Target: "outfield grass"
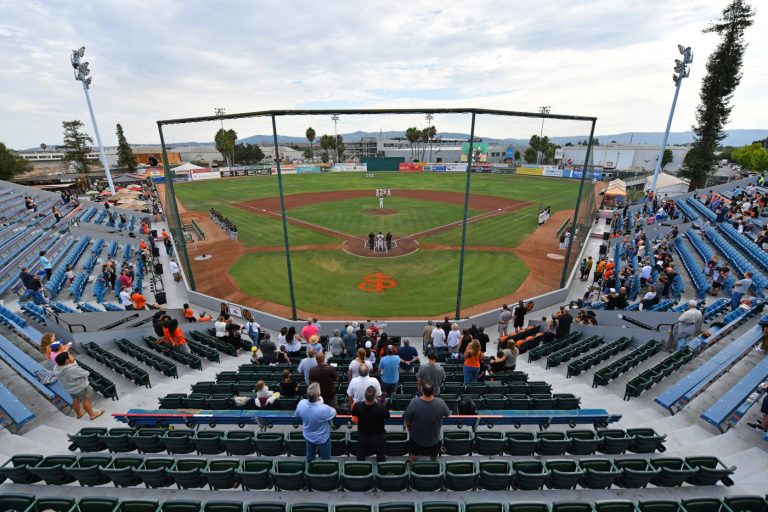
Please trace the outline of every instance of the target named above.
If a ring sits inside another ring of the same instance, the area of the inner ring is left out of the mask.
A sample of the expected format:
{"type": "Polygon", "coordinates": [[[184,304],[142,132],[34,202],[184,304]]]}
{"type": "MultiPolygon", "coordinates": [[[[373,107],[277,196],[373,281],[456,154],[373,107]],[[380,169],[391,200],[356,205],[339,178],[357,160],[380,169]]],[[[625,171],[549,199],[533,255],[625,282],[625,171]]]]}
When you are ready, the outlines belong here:
{"type": "MultiPolygon", "coordinates": [[[[539,210],[538,206],[530,206],[513,212],[473,222],[467,225],[467,232],[466,245],[471,246],[486,246],[515,247],[519,245],[524,237],[533,231],[538,225],[538,216],[539,210]]],[[[423,243],[440,244],[460,244],[462,228],[460,226],[433,235],[422,240],[423,243]]]]}
{"type": "MultiPolygon", "coordinates": [[[[282,222],[277,218],[272,218],[243,210],[226,204],[221,204],[216,207],[238,227],[238,239],[245,247],[267,247],[284,246],[282,222]]],[[[288,223],[288,237],[291,245],[330,244],[339,243],[339,240],[312,230],[304,228],[288,223]]]]}
{"type": "MultiPolygon", "coordinates": [[[[345,315],[362,318],[393,316],[432,316],[455,310],[458,275],[458,253],[454,251],[421,251],[407,256],[385,260],[360,258],[341,252],[293,252],[292,259],[297,307],[321,315],[345,315]],[[370,293],[359,290],[358,285],[366,274],[384,272],[397,281],[397,286],[379,293],[370,293]]],[[[528,267],[513,253],[468,251],[465,255],[463,305],[478,304],[508,294],[519,286],[528,274],[528,267]]],[[[285,260],[282,253],[250,253],[241,258],[228,270],[243,292],[279,304],[290,305],[285,260]]]]}
{"type": "MultiPolygon", "coordinates": [[[[463,215],[463,204],[458,204],[389,196],[385,201],[385,207],[397,210],[398,214],[380,215],[368,210],[377,208],[378,202],[375,197],[367,197],[307,205],[291,209],[288,213],[290,217],[304,220],[351,235],[366,235],[370,232],[393,232],[396,237],[408,235],[461,220],[463,215]]],[[[482,212],[470,209],[469,216],[475,215],[482,212]]]]}

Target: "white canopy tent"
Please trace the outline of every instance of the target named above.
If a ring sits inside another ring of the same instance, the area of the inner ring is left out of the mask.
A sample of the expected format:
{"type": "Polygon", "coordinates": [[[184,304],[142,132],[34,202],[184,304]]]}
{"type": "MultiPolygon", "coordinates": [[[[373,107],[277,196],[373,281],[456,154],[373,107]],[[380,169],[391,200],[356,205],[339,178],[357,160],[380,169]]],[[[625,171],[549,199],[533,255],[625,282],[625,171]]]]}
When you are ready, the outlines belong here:
{"type": "MultiPolygon", "coordinates": [[[[666,173],[660,173],[657,180],[656,187],[656,192],[657,196],[662,197],[666,194],[668,197],[672,197],[684,194],[688,192],[690,182],[688,181],[666,173]]],[[[653,180],[653,176],[649,176],[646,180],[644,190],[649,190],[653,180]]]]}

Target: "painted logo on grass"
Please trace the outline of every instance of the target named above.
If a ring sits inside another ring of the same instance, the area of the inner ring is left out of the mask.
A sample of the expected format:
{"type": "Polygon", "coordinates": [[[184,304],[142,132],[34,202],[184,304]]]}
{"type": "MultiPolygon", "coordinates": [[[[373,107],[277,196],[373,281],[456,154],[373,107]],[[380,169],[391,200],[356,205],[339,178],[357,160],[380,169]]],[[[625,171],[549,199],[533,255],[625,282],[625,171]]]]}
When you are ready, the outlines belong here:
{"type": "Polygon", "coordinates": [[[397,286],[397,282],[390,275],[379,272],[364,275],[360,283],[358,283],[358,288],[363,291],[370,293],[379,293],[397,286]]]}

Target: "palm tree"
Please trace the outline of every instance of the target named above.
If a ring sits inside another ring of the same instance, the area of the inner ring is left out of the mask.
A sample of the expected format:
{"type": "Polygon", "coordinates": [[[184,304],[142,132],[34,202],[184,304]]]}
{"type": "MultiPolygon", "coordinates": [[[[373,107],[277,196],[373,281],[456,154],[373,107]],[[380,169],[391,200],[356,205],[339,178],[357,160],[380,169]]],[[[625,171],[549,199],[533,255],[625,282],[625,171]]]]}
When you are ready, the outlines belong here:
{"type": "Polygon", "coordinates": [[[416,127],[411,127],[406,130],[405,135],[406,138],[409,142],[411,146],[411,155],[412,161],[414,158],[414,144],[420,139],[421,135],[421,131],[416,127]]]}
{"type": "Polygon", "coordinates": [[[312,162],[314,162],[314,156],[313,143],[315,139],[316,135],[315,131],[312,127],[308,127],[305,133],[306,139],[309,141],[310,145],[310,149],[312,157],[312,162]]]}
{"type": "Polygon", "coordinates": [[[421,161],[424,161],[425,157],[427,144],[429,144],[431,140],[433,140],[436,135],[437,131],[435,126],[430,126],[420,131],[421,139],[423,144],[422,149],[422,154],[421,161]]]}

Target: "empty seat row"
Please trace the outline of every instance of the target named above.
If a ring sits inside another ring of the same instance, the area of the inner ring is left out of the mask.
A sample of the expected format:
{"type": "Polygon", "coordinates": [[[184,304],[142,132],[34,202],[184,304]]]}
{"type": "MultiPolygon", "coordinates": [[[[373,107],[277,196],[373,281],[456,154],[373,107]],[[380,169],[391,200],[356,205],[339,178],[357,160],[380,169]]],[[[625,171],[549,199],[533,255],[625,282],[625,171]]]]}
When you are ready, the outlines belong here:
{"type": "Polygon", "coordinates": [[[556,351],[564,348],[579,340],[582,335],[579,333],[572,333],[563,338],[558,338],[528,351],[528,358],[529,362],[532,362],[542,358],[556,351]]]}
{"type": "Polygon", "coordinates": [[[593,377],[593,387],[606,385],[612,380],[634,367],[643,362],[661,350],[662,342],[655,340],[651,340],[624,356],[610,364],[596,371],[593,377]]]}
{"type": "Polygon", "coordinates": [[[547,368],[559,366],[562,362],[566,362],[579,355],[587,352],[603,344],[605,338],[597,336],[592,336],[590,337],[571,344],[557,351],[550,354],[547,358],[547,368]]]}
{"type": "Polygon", "coordinates": [[[192,339],[193,340],[208,346],[228,355],[233,356],[237,356],[239,353],[238,349],[233,345],[212,335],[204,333],[200,331],[191,331],[189,334],[192,339]]]}
{"type": "Polygon", "coordinates": [[[650,484],[659,487],[677,487],[686,483],[698,486],[716,485],[720,482],[734,485],[730,477],[736,469],[727,467],[715,457],[660,458],[654,459],[635,458],[621,459],[594,458],[577,460],[461,461],[372,462],[362,461],[302,461],[261,459],[149,458],[131,458],[96,455],[72,456],[57,456],[22,455],[10,458],[0,469],[2,476],[16,483],[31,484],[39,482],[49,485],[65,485],[76,481],[82,486],[97,486],[111,483],[116,487],[133,487],[143,483],[147,488],[162,488],[175,484],[180,490],[208,487],[212,490],[233,489],[242,486],[247,490],[332,491],[336,490],[400,492],[408,489],[427,492],[440,490],[467,491],[478,489],[491,490],[506,490],[574,489],[578,487],[588,489],[643,488],[650,484]]]}
{"type": "Polygon", "coordinates": [[[644,371],[629,381],[626,386],[624,396],[624,400],[629,400],[638,396],[663,380],[695,357],[696,353],[688,347],[684,348],[670,355],[652,367],[644,371]]]}
{"type": "Polygon", "coordinates": [[[119,350],[133,358],[136,359],[162,373],[168,377],[178,378],[178,370],[176,364],[152,352],[125,339],[119,339],[114,341],[119,350]]]}
{"type": "Polygon", "coordinates": [[[151,387],[149,376],[145,370],[130,362],[125,360],[102,348],[94,342],[90,342],[81,345],[86,354],[103,364],[107,366],[117,373],[124,376],[138,385],[142,386],[151,387]]]}
{"type": "Polygon", "coordinates": [[[115,400],[119,399],[115,384],[112,381],[81,361],[78,361],[78,365],[85,370],[89,372],[89,383],[95,391],[105,398],[115,400]]]}
{"type": "Polygon", "coordinates": [[[616,355],[625,350],[630,346],[631,338],[622,337],[601,347],[594,351],[585,355],[580,358],[570,362],[567,368],[567,378],[578,375],[592,367],[616,355]]]}
{"type": "MultiPolygon", "coordinates": [[[[257,454],[268,456],[290,455],[301,456],[305,455],[305,444],[302,431],[278,432],[255,432],[248,430],[209,430],[199,431],[184,429],[167,430],[154,428],[133,429],[129,428],[85,428],[68,437],[72,443],[69,449],[90,452],[108,451],[115,453],[138,451],[142,453],[185,453],[246,455],[257,454]]],[[[565,432],[543,432],[446,430],[442,433],[445,452],[450,455],[504,455],[520,456],[543,455],[591,455],[597,453],[611,454],[664,452],[666,437],[648,428],[631,429],[569,430],[565,432]]],[[[358,431],[331,431],[332,454],[339,456],[357,454],[358,431]]],[[[409,433],[387,431],[385,447],[389,455],[403,455],[408,453],[409,433]]]]}
{"type": "Polygon", "coordinates": [[[682,238],[678,237],[674,241],[675,247],[683,264],[687,271],[697,291],[697,297],[704,298],[712,286],[708,278],[703,272],[692,252],[682,238]]]}
{"type": "MultiPolygon", "coordinates": [[[[193,369],[202,370],[202,361],[200,356],[195,353],[186,352],[176,347],[162,343],[158,343],[156,338],[146,336],[142,338],[146,347],[157,352],[165,355],[193,369]]],[[[218,352],[205,346],[205,349],[212,352],[216,356],[214,360],[218,362],[218,352]]]]}
{"type": "Polygon", "coordinates": [[[713,497],[699,497],[680,500],[644,500],[637,502],[626,500],[605,500],[593,502],[577,501],[557,501],[551,504],[522,501],[503,502],[405,501],[373,503],[369,501],[365,503],[294,503],[261,501],[246,503],[242,501],[209,501],[203,504],[198,500],[169,500],[161,503],[155,500],[121,500],[109,497],[85,497],[78,500],[67,497],[37,497],[21,494],[0,494],[0,512],[41,512],[48,510],[55,512],[741,512],[768,512],[768,499],[760,496],[727,496],[721,499],[713,497]]]}

